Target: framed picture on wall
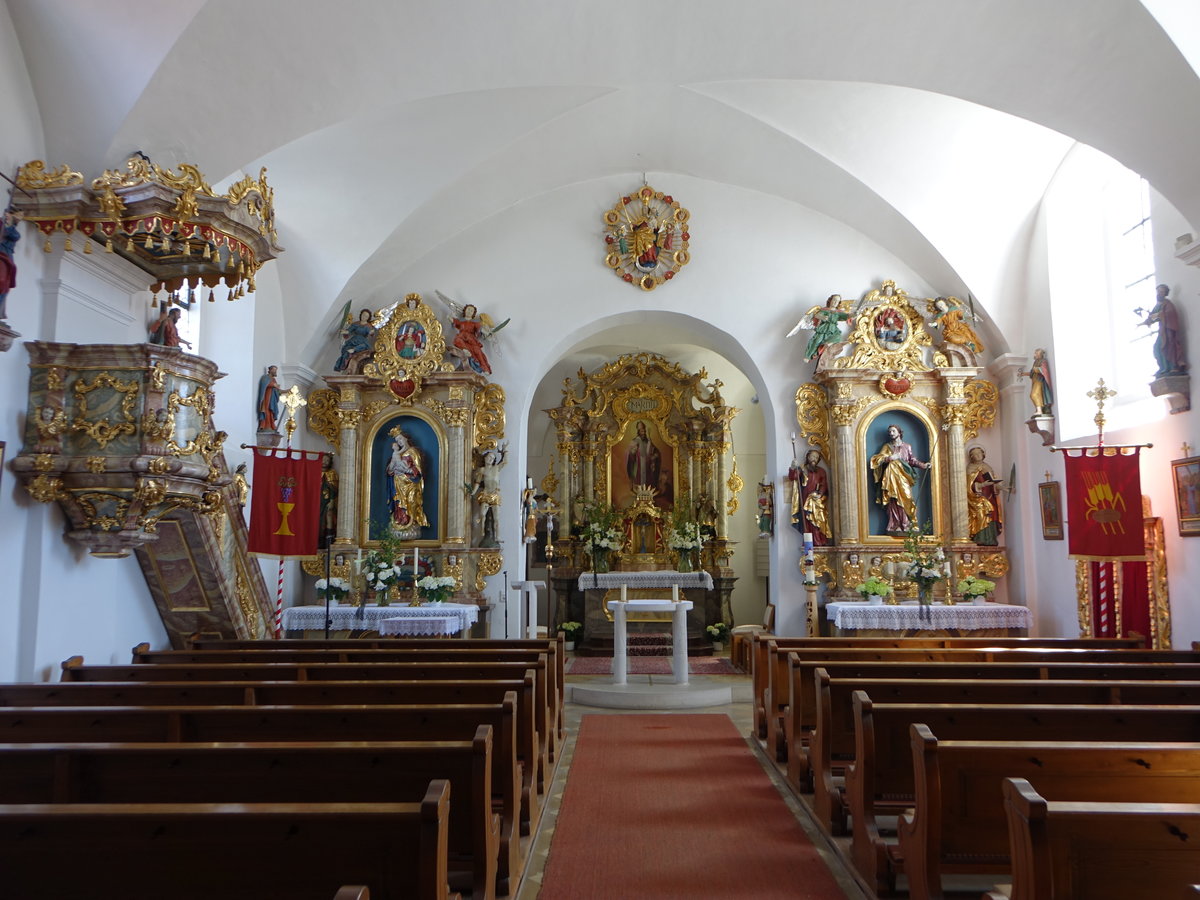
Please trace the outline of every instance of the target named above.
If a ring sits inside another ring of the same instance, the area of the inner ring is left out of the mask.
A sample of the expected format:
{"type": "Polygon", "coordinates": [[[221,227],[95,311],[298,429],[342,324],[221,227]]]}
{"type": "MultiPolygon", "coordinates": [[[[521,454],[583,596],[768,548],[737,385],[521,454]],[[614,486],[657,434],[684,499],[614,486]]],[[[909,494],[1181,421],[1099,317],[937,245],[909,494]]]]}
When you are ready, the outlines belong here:
{"type": "Polygon", "coordinates": [[[1173,480],[1176,502],[1179,532],[1181,536],[1200,536],[1200,455],[1172,461],[1173,480]]]}
{"type": "Polygon", "coordinates": [[[1060,486],[1058,482],[1051,481],[1038,484],[1043,536],[1044,540],[1062,540],[1064,536],[1060,486]]]}

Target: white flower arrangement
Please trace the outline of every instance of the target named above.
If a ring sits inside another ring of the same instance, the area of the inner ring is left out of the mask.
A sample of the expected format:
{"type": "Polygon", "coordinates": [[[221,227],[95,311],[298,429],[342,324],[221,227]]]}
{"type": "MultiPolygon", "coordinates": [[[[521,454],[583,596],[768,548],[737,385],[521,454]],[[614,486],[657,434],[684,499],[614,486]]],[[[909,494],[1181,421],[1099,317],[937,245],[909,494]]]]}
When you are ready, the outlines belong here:
{"type": "Polygon", "coordinates": [[[728,634],[728,626],[723,622],[718,622],[713,624],[706,626],[706,631],[712,641],[722,643],[726,641],[728,634]]]}
{"type": "Polygon", "coordinates": [[[451,576],[435,576],[429,575],[421,578],[415,583],[421,595],[429,602],[442,602],[447,598],[457,585],[456,579],[451,576]]]}
{"type": "Polygon", "coordinates": [[[377,562],[364,567],[363,574],[367,588],[376,591],[385,591],[392,585],[398,582],[402,574],[402,570],[400,566],[381,559],[377,562]]]}
{"type": "Polygon", "coordinates": [[[610,527],[587,525],[583,531],[583,538],[586,544],[597,549],[612,550],[619,550],[622,545],[622,537],[619,531],[610,527]]]}
{"type": "Polygon", "coordinates": [[[683,522],[674,526],[669,533],[667,539],[668,546],[676,550],[693,550],[702,548],[703,541],[698,522],[683,522]]]}
{"type": "Polygon", "coordinates": [[[350,588],[348,583],[343,578],[333,577],[327,580],[323,578],[316,581],[315,586],[318,592],[323,595],[327,594],[330,599],[339,599],[349,593],[350,588]]]}
{"type": "Polygon", "coordinates": [[[988,594],[995,590],[996,584],[992,581],[974,576],[968,576],[958,582],[957,589],[965,596],[972,597],[983,596],[988,594]]]}
{"type": "Polygon", "coordinates": [[[884,597],[893,592],[893,586],[887,581],[877,577],[872,576],[856,586],[855,590],[864,597],[875,596],[884,597]]]}

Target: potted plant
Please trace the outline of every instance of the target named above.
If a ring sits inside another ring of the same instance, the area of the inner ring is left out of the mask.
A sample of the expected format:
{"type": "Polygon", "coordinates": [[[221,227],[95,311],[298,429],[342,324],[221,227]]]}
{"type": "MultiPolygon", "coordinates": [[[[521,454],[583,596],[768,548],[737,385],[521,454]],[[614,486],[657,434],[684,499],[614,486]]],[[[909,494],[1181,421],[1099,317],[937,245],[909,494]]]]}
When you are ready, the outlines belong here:
{"type": "Polygon", "coordinates": [[[729,630],[727,625],[723,622],[717,622],[706,627],[706,631],[712,641],[713,649],[718,652],[722,651],[728,636],[729,630]]]}
{"type": "Polygon", "coordinates": [[[995,582],[972,575],[959,581],[956,588],[962,593],[965,599],[969,599],[973,604],[981,604],[986,602],[987,597],[996,587],[995,582]]]}
{"type": "Polygon", "coordinates": [[[857,585],[855,589],[869,603],[877,605],[882,603],[887,596],[893,592],[893,586],[885,580],[875,576],[870,576],[863,582],[857,585]]]}
{"type": "Polygon", "coordinates": [[[416,584],[420,596],[425,603],[443,603],[455,589],[457,582],[453,576],[436,576],[428,575],[419,579],[416,584]]]}
{"type": "Polygon", "coordinates": [[[583,630],[583,624],[576,621],[568,621],[560,624],[559,631],[563,633],[565,649],[569,650],[573,650],[577,641],[581,635],[583,630]]]}
{"type": "Polygon", "coordinates": [[[331,605],[335,605],[349,593],[349,585],[343,578],[332,577],[328,579],[322,578],[316,581],[315,586],[317,590],[331,605]]]}

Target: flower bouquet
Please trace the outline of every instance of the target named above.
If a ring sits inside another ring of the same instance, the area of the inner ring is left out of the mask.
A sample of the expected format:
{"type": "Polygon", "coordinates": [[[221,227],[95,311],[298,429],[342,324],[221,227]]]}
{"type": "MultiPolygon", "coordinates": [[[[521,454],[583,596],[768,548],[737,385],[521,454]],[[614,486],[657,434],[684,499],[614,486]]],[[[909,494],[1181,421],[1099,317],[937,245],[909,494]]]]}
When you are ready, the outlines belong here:
{"type": "Polygon", "coordinates": [[[453,576],[429,576],[421,577],[416,583],[419,594],[426,603],[442,603],[448,598],[455,588],[457,581],[453,576]]]}
{"type": "Polygon", "coordinates": [[[903,576],[917,584],[920,604],[927,608],[932,602],[933,587],[940,581],[950,576],[950,567],[941,546],[935,547],[922,543],[923,530],[914,524],[910,524],[909,529],[905,533],[904,543],[906,560],[903,564],[903,576]]]}
{"type": "Polygon", "coordinates": [[[866,601],[873,603],[881,603],[888,595],[893,593],[893,587],[888,581],[871,575],[863,582],[857,585],[855,589],[866,601]]]}
{"type": "Polygon", "coordinates": [[[401,566],[389,560],[382,555],[373,552],[363,562],[362,572],[367,590],[385,594],[391,586],[398,583],[402,575],[401,566]]]}
{"type": "Polygon", "coordinates": [[[619,515],[612,505],[594,502],[586,507],[587,521],[582,530],[581,536],[590,553],[594,572],[609,572],[609,552],[619,550],[622,546],[622,534],[618,527],[619,515]]]}
{"type": "Polygon", "coordinates": [[[666,544],[678,553],[678,571],[689,572],[693,570],[692,553],[702,548],[704,539],[699,522],[689,515],[690,503],[685,495],[677,499],[672,513],[670,527],[666,537],[666,544]]]}
{"type": "Polygon", "coordinates": [[[972,575],[960,580],[957,585],[957,590],[974,603],[981,603],[985,602],[987,595],[994,591],[996,586],[993,581],[977,577],[972,575]]]}
{"type": "Polygon", "coordinates": [[[348,594],[350,589],[349,585],[344,579],[336,577],[332,577],[328,579],[322,578],[316,581],[315,586],[318,592],[322,594],[327,601],[334,604],[338,602],[348,594]]]}

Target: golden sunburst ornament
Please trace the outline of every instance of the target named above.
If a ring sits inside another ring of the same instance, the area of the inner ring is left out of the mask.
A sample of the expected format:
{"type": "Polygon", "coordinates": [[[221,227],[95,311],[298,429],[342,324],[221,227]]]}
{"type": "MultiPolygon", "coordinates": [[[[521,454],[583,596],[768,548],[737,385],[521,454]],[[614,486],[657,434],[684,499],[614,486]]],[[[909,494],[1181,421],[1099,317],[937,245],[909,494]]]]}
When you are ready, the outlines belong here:
{"type": "Polygon", "coordinates": [[[623,280],[649,291],[670,280],[691,260],[688,246],[690,238],[689,225],[690,213],[669,195],[645,185],[634,194],[623,196],[604,216],[606,230],[605,241],[607,249],[606,264],[623,280]]]}

